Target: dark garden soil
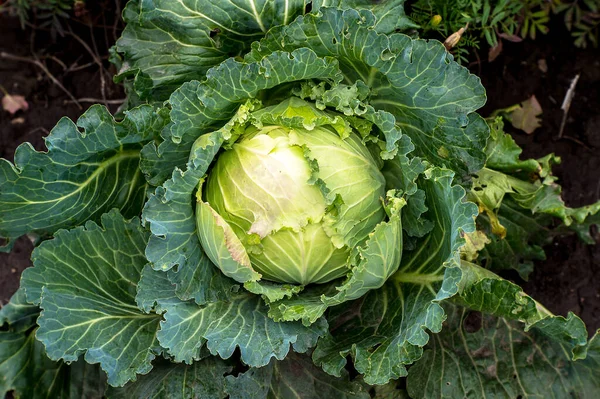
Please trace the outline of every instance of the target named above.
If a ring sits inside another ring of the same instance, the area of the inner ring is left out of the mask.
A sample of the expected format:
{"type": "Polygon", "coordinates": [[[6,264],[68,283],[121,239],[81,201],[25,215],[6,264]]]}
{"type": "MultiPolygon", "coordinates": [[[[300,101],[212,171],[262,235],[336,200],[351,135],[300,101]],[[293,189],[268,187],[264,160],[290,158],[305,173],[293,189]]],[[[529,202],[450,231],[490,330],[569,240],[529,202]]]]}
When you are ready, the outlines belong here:
{"type": "MultiPolygon", "coordinates": [[[[550,152],[558,154],[564,160],[555,171],[564,190],[565,201],[571,206],[580,206],[600,200],[600,62],[600,51],[596,49],[583,50],[574,48],[569,34],[558,23],[547,36],[542,36],[536,42],[505,43],[503,52],[494,62],[471,65],[472,71],[481,76],[488,93],[488,102],[482,112],[485,117],[495,109],[518,103],[535,94],[543,109],[543,127],[529,135],[516,131],[511,132],[527,157],[540,157],[550,152]],[[562,117],[561,104],[572,78],[579,73],[580,77],[562,139],[557,139],[562,117]],[[540,60],[545,60],[548,72],[543,72],[539,66],[540,60]]],[[[583,318],[591,332],[600,327],[600,245],[588,246],[578,241],[575,236],[559,237],[546,248],[547,260],[536,264],[535,270],[528,282],[519,281],[527,292],[553,312],[565,315],[571,310],[583,318]]],[[[0,110],[0,156],[12,161],[16,147],[23,142],[31,142],[36,149],[44,149],[43,138],[61,117],[77,118],[83,111],[74,104],[67,103],[69,97],[47,77],[41,69],[31,63],[10,61],[0,58],[0,82],[10,93],[24,95],[31,107],[12,116],[0,110]]],[[[32,59],[32,54],[37,54],[50,71],[75,98],[102,98],[99,69],[83,46],[70,35],[54,39],[48,31],[21,30],[18,21],[0,16],[0,51],[32,59]],[[77,71],[67,70],[72,64],[82,66],[89,63],[93,64],[77,71]],[[57,58],[66,65],[65,69],[50,56],[57,58]]],[[[17,288],[21,271],[30,265],[29,257],[33,246],[27,237],[18,240],[11,254],[0,254],[0,302],[5,303],[17,288]]],[[[106,57],[108,44],[114,41],[111,25],[92,29],[99,55],[106,57]]],[[[84,24],[71,21],[72,28],[87,43],[91,42],[90,28],[84,24]]],[[[116,99],[125,97],[120,89],[106,80],[106,98],[116,99]]]]}

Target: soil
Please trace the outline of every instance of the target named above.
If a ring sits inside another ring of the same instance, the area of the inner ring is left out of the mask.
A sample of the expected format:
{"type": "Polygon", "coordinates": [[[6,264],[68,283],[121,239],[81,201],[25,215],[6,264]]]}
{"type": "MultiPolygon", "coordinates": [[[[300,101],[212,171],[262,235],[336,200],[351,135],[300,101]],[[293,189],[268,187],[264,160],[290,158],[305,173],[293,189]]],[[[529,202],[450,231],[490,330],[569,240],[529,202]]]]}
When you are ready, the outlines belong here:
{"type": "MultiPolygon", "coordinates": [[[[573,47],[571,37],[560,24],[554,24],[548,35],[539,37],[535,42],[527,41],[516,43],[505,42],[503,51],[495,61],[470,65],[472,71],[480,76],[488,94],[488,102],[481,113],[486,116],[496,109],[510,106],[535,95],[544,110],[543,126],[530,135],[515,130],[510,133],[523,148],[525,157],[540,157],[550,152],[558,154],[564,161],[554,170],[564,190],[564,199],[569,206],[580,206],[600,200],[600,115],[597,111],[600,98],[600,52],[596,49],[578,49],[573,47]],[[580,77],[562,139],[557,139],[562,117],[561,104],[572,79],[578,73],[580,77]],[[545,60],[547,71],[542,71],[539,66],[540,60],[545,60]]],[[[591,333],[600,326],[600,245],[585,245],[572,236],[558,238],[546,248],[547,260],[538,263],[528,282],[518,281],[528,293],[555,313],[565,315],[571,311],[582,317],[591,333]]],[[[5,112],[0,112],[0,157],[12,160],[17,146],[24,142],[31,142],[36,149],[43,150],[43,138],[62,116],[76,118],[84,111],[73,104],[64,103],[70,98],[47,78],[45,74],[33,64],[0,59],[0,82],[10,93],[24,95],[30,106],[29,110],[12,116],[5,112]]],[[[33,54],[56,57],[67,65],[84,65],[94,60],[72,36],[56,37],[39,31],[33,36],[31,29],[22,31],[17,20],[0,17],[3,21],[0,25],[0,51],[31,58],[33,54]]],[[[101,98],[99,68],[95,64],[75,72],[66,71],[57,62],[45,57],[42,61],[74,97],[101,98]]],[[[29,257],[33,246],[27,237],[18,240],[11,254],[0,254],[0,301],[6,302],[18,287],[19,277],[23,269],[30,265],[29,257]]],[[[105,55],[112,35],[107,28],[92,28],[98,47],[98,54],[105,55]]],[[[72,23],[73,27],[83,40],[90,42],[90,29],[83,24],[72,23]]],[[[107,98],[124,98],[122,91],[108,80],[107,98]]]]}

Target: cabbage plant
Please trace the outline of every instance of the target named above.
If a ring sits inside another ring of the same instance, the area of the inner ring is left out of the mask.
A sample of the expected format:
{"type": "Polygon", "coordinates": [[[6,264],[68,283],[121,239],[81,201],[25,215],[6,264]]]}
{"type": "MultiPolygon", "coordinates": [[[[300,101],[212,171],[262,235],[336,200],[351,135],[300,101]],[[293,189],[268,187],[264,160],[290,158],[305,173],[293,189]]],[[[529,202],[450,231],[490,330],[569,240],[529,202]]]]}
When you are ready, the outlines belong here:
{"type": "Polygon", "coordinates": [[[0,312],[0,394],[14,390],[17,397],[71,397],[280,398],[455,397],[525,397],[598,393],[599,341],[576,315],[556,316],[495,272],[513,268],[525,278],[555,232],[551,228],[554,217],[588,241],[600,204],[574,209],[565,206],[550,168],[558,159],[551,155],[539,160],[519,160],[520,149],[502,130],[502,120],[486,120],[476,113],[487,97],[479,79],[457,63],[440,42],[417,39],[402,33],[415,26],[405,17],[401,1],[292,1],[206,2],[130,1],[123,13],[128,24],[111,57],[130,96],[118,119],[96,104],[75,122],[63,118],[46,138],[47,152],[36,152],[28,143],[18,147],[14,162],[0,160],[0,235],[7,239],[6,249],[25,233],[36,241],[32,266],[23,273],[20,289],[0,312]],[[485,314],[477,332],[464,326],[472,311],[485,314]]]}

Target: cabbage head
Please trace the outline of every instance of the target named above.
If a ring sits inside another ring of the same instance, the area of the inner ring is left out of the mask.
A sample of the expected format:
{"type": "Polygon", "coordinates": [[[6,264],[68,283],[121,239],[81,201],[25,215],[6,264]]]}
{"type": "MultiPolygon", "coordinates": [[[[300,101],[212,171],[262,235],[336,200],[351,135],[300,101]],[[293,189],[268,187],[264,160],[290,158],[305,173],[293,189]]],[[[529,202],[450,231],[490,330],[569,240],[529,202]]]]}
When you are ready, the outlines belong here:
{"type": "MultiPolygon", "coordinates": [[[[350,249],[364,242],[376,225],[384,220],[385,179],[380,169],[382,165],[377,162],[356,132],[349,132],[345,138],[328,125],[310,129],[266,124],[260,128],[248,127],[231,147],[220,154],[207,178],[204,197],[197,207],[209,209],[197,212],[198,235],[204,246],[210,249],[213,236],[204,226],[214,226],[225,231],[234,231],[228,237],[228,247],[235,246],[238,257],[268,280],[295,284],[324,283],[345,275],[350,268],[349,261],[350,249]]],[[[216,253],[208,252],[211,259],[217,264],[216,253]]]]}
{"type": "MultiPolygon", "coordinates": [[[[326,283],[346,275],[353,268],[353,257],[366,242],[376,227],[388,219],[385,208],[386,201],[398,202],[395,213],[399,212],[402,201],[391,190],[386,200],[386,181],[382,171],[383,163],[379,156],[376,137],[361,134],[340,115],[330,111],[322,111],[297,96],[248,114],[246,122],[236,127],[236,132],[223,147],[206,176],[200,181],[197,192],[196,219],[198,237],[209,258],[227,275],[241,282],[262,280],[301,285],[326,283]],[[291,113],[299,115],[302,121],[319,120],[310,124],[290,120],[284,116],[291,113]]],[[[397,226],[392,233],[401,250],[400,219],[397,214],[392,223],[397,226]]],[[[397,269],[402,250],[387,254],[392,269],[397,269]]],[[[204,139],[200,138],[197,145],[201,146],[204,139]]]]}

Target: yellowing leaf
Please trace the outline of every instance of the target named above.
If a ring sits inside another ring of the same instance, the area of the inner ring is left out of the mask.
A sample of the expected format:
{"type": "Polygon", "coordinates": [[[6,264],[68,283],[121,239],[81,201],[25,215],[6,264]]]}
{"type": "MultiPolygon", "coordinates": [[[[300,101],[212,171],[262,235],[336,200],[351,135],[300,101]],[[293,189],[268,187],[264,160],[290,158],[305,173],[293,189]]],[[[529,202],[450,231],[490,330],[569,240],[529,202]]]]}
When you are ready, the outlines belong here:
{"type": "Polygon", "coordinates": [[[457,45],[466,29],[468,25],[466,26],[461,28],[456,32],[447,37],[443,44],[445,44],[444,45],[448,51],[457,45]]]}
{"type": "Polygon", "coordinates": [[[543,112],[541,107],[534,94],[530,98],[524,101],[508,115],[508,118],[514,127],[523,131],[528,134],[533,133],[537,128],[541,126],[541,120],[538,116],[543,112]]]}
{"type": "Polygon", "coordinates": [[[461,258],[471,262],[477,259],[479,251],[481,251],[486,245],[490,243],[491,241],[486,235],[483,231],[477,230],[471,233],[464,234],[465,244],[461,249],[461,258]]]}
{"type": "Polygon", "coordinates": [[[11,114],[15,114],[18,110],[27,110],[29,107],[29,105],[23,96],[6,94],[2,99],[2,108],[11,114]]]}

